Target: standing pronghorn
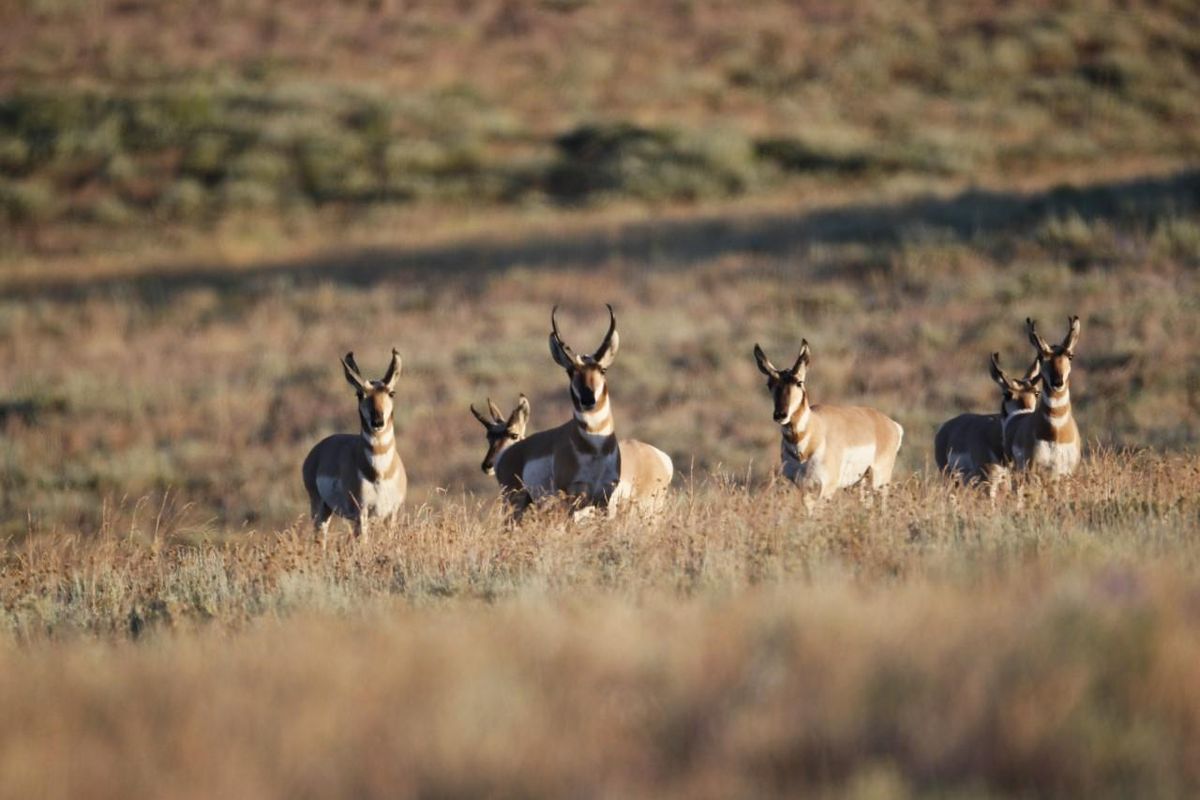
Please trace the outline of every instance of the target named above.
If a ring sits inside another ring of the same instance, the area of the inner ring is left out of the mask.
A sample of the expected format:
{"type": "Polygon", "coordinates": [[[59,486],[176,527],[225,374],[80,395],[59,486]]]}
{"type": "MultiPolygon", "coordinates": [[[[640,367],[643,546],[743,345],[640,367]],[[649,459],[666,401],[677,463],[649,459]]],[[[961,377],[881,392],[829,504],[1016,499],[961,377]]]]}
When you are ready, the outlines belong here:
{"type": "Polygon", "coordinates": [[[1079,317],[1073,316],[1068,319],[1068,331],[1061,345],[1048,345],[1037,332],[1035,323],[1031,318],[1026,321],[1028,336],[1036,350],[1044,389],[1037,410],[1033,413],[1014,420],[1006,429],[1006,447],[1017,469],[1033,470],[1052,478],[1068,475],[1077,467],[1081,457],[1081,443],[1079,431],[1072,414],[1069,387],[1071,364],[1080,331],[1079,317]]]}
{"type": "Polygon", "coordinates": [[[991,355],[990,374],[1003,393],[999,413],[989,414],[966,413],[952,418],[939,427],[935,437],[935,459],[939,470],[954,474],[965,482],[980,480],[987,482],[992,492],[1006,473],[1008,460],[1005,444],[1005,430],[1019,415],[1031,413],[1036,408],[1039,392],[1037,381],[1039,374],[1040,362],[1036,357],[1022,379],[1009,378],[1000,367],[998,352],[991,355]]]}
{"type": "Polygon", "coordinates": [[[395,445],[393,418],[395,385],[401,371],[401,357],[393,348],[391,361],[384,379],[377,381],[365,381],[351,352],[342,361],[346,379],[357,392],[361,434],[333,434],[314,446],[304,461],[302,475],[310,501],[313,522],[324,544],[331,516],[335,513],[354,522],[355,532],[365,543],[367,536],[368,518],[375,517],[386,520],[398,512],[406,497],[407,475],[395,445]]]}
{"type": "Polygon", "coordinates": [[[610,326],[604,339],[593,355],[578,356],[562,341],[557,328],[555,307],[552,311],[552,330],[548,341],[553,358],[567,373],[574,412],[572,420],[560,427],[535,436],[544,436],[536,446],[530,436],[528,450],[534,459],[549,457],[555,491],[564,491],[575,505],[604,508],[611,511],[631,498],[642,508],[654,509],[665,495],[673,474],[673,466],[669,456],[656,448],[636,440],[617,441],[606,375],[618,352],[619,340],[613,308],[609,304],[610,326]]]}
{"type": "Polygon", "coordinates": [[[773,366],[757,343],[753,350],[758,367],[768,378],[767,385],[774,398],[774,419],[782,428],[781,456],[784,475],[809,494],[808,500],[829,497],[835,490],[856,484],[869,473],[871,486],[877,488],[889,483],[903,435],[903,429],[897,422],[872,408],[823,405],[810,405],[806,384],[806,375],[810,360],[808,342],[803,340],[799,356],[790,370],[780,370],[773,366]]]}
{"type": "MultiPolygon", "coordinates": [[[[560,440],[571,435],[571,429],[579,427],[575,419],[557,428],[535,433],[525,439],[525,432],[530,414],[530,404],[525,395],[521,395],[516,409],[506,419],[492,400],[488,400],[490,419],[471,406],[471,411],[487,431],[488,449],[480,468],[487,474],[495,475],[505,498],[518,518],[530,504],[559,491],[568,492],[569,485],[555,486],[554,450],[560,440]]],[[[637,440],[623,439],[618,442],[621,473],[610,509],[628,498],[643,511],[657,510],[673,475],[670,457],[658,449],[637,440]]]]}

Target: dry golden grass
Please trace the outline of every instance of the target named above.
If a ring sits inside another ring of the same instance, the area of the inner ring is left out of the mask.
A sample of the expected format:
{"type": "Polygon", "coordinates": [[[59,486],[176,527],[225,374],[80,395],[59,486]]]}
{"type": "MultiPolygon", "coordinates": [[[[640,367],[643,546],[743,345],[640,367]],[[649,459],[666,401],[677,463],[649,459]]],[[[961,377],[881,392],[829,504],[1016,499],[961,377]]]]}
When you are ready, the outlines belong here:
{"type": "Polygon", "coordinates": [[[518,797],[1190,797],[1200,795],[1200,249],[1200,20],[1193,2],[848,3],[529,0],[282,2],[0,0],[0,613],[0,797],[518,797]],[[549,308],[558,303],[565,339],[584,350],[602,335],[604,302],[616,305],[623,346],[610,375],[618,431],[669,451],[678,475],[666,517],[570,524],[551,508],[510,527],[479,464],[484,438],[467,404],[531,396],[535,430],[568,417],[566,383],[546,351],[549,308]],[[1052,487],[1023,481],[994,500],[932,473],[932,432],[946,417],[997,406],[985,366],[994,350],[1013,368],[1030,358],[1022,321],[1034,315],[1049,338],[1071,313],[1084,320],[1071,394],[1087,445],[1080,473],[1052,487]],[[749,351],[756,340],[784,362],[804,335],[814,347],[810,386],[816,401],[874,404],[907,428],[895,483],[886,497],[845,492],[808,515],[793,489],[776,478],[779,433],[749,351]],[[395,345],[403,355],[396,436],[412,482],[404,518],[361,545],[340,522],[327,552],[313,542],[298,474],[303,453],[322,436],[357,425],[337,358],[350,348],[372,373],[395,345]],[[590,156],[570,152],[566,133],[615,138],[590,156]]]}
{"type": "Polygon", "coordinates": [[[490,396],[509,408],[520,391],[532,398],[534,430],[554,426],[570,414],[564,378],[545,349],[550,306],[564,303],[564,336],[578,348],[593,347],[604,330],[603,301],[615,304],[624,345],[611,374],[618,432],[651,442],[671,454],[680,470],[767,474],[778,463],[778,435],[750,350],[756,340],[782,361],[804,335],[814,345],[811,387],[816,401],[874,404],[906,426],[900,475],[927,467],[935,425],[963,410],[992,410],[997,399],[985,367],[993,350],[1013,367],[1031,356],[1022,323],[1031,314],[1052,334],[1072,312],[1084,321],[1072,392],[1082,431],[1091,443],[1176,449],[1194,445],[1200,428],[1200,326],[1195,172],[1038,193],[985,192],[871,203],[868,194],[827,208],[811,198],[804,211],[661,218],[507,234],[413,247],[383,245],[244,267],[219,259],[158,271],[152,263],[133,276],[24,281],[0,302],[0,533],[19,538],[33,532],[95,532],[105,506],[172,491],[194,531],[272,530],[291,524],[306,510],[297,468],[309,446],[328,433],[355,428],[354,401],[336,360],[349,349],[372,372],[396,345],[406,361],[398,392],[398,441],[417,504],[466,491],[490,496],[495,483],[478,472],[484,436],[466,408],[490,396]]]}
{"type": "Polygon", "coordinates": [[[1200,461],[1193,456],[1160,456],[1147,451],[1095,453],[1072,478],[1052,487],[1019,481],[994,502],[975,488],[962,488],[933,475],[904,477],[884,496],[847,490],[809,516],[793,487],[782,480],[747,484],[732,477],[685,480],[661,522],[623,515],[612,521],[575,524],[550,507],[520,526],[505,525],[499,502],[453,499],[412,509],[365,545],[354,541],[347,526],[335,527],[329,551],[323,553],[307,523],[278,532],[187,544],[171,515],[149,507],[111,514],[100,534],[89,537],[39,536],[8,552],[0,582],[5,636],[23,642],[91,636],[118,637],[215,625],[234,630],[255,619],[311,610],[347,613],[380,599],[397,598],[419,605],[458,601],[489,603],[529,595],[548,599],[604,591],[635,599],[645,593],[673,592],[683,596],[736,593],[756,584],[798,580],[834,569],[870,585],[926,579],[969,582],[1030,564],[1040,569],[1167,561],[1187,573],[1196,567],[1195,517],[1200,510],[1200,461]]]}
{"type": "Polygon", "coordinates": [[[34,540],[9,555],[0,577],[0,702],[7,711],[0,744],[5,796],[235,795],[260,797],[453,795],[790,796],[801,790],[840,796],[1187,796],[1200,788],[1200,686],[1198,674],[1200,459],[1143,453],[1098,454],[1076,476],[1052,488],[1027,484],[998,500],[927,477],[903,480],[886,499],[842,494],[809,517],[789,486],[705,482],[682,491],[659,527],[631,519],[574,527],[550,512],[514,529],[500,524],[495,509],[457,502],[419,510],[365,548],[343,537],[326,553],[297,530],[224,544],[179,545],[115,517],[100,539],[34,540]]]}

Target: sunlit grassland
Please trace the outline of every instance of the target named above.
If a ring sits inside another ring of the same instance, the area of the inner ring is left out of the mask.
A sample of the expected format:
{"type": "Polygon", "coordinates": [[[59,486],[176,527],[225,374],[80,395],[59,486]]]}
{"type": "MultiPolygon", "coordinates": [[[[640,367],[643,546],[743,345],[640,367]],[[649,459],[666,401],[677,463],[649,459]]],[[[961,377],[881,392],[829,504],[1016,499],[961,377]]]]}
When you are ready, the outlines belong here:
{"type": "Polygon", "coordinates": [[[1022,483],[996,500],[930,476],[904,479],[885,497],[843,494],[808,515],[790,487],[712,480],[683,485],[659,524],[629,517],[578,527],[549,511],[516,528],[503,525],[494,507],[458,501],[416,510],[364,547],[343,536],[324,552],[303,529],[199,545],[175,543],[171,518],[152,509],[114,514],[100,537],[33,539],[7,555],[0,577],[0,696],[7,713],[0,748],[6,794],[119,796],[181,786],[185,794],[422,796],[483,794],[669,796],[789,795],[801,789],[841,796],[1187,796],[1198,787],[1200,630],[1197,626],[1200,466],[1195,457],[1112,451],[1090,458],[1077,476],[1053,487],[1022,483]]]}
{"type": "Polygon", "coordinates": [[[1022,324],[1031,315],[1054,337],[1070,313],[1082,316],[1083,330],[1072,386],[1076,413],[1089,445],[1183,449],[1195,444],[1200,420],[1200,329],[1195,175],[1181,175],[1036,193],[981,192],[876,204],[865,201],[784,213],[659,218],[483,238],[411,248],[379,246],[240,267],[219,261],[114,277],[18,283],[0,303],[0,427],[0,506],[4,533],[96,531],[105,507],[170,491],[196,531],[270,530],[296,522],[305,507],[297,470],[305,452],[319,437],[355,426],[353,395],[336,360],[351,349],[368,372],[381,370],[393,345],[406,360],[397,398],[398,441],[417,504],[466,491],[485,497],[495,485],[478,471],[484,436],[466,408],[490,396],[509,409],[522,391],[533,401],[532,429],[555,426],[569,414],[565,381],[545,348],[551,305],[563,304],[563,333],[575,348],[594,348],[604,330],[603,302],[615,304],[624,345],[610,376],[618,433],[654,443],[672,455],[681,474],[717,469],[762,478],[778,463],[777,432],[750,351],[756,341],[783,362],[806,336],[814,348],[810,387],[816,402],[873,403],[906,426],[900,475],[927,468],[935,425],[957,412],[996,408],[996,391],[985,373],[990,352],[1015,370],[1032,357],[1022,324]]]}
{"type": "Polygon", "coordinates": [[[1200,20],[1195,2],[840,3],[541,0],[271,2],[0,0],[0,797],[1196,797],[1200,788],[1200,20]],[[551,506],[512,526],[480,466],[485,439],[467,404],[531,398],[533,431],[568,417],[567,383],[546,349],[551,306],[574,349],[589,352],[605,331],[604,302],[615,305],[622,347],[609,373],[617,430],[668,451],[677,473],[664,516],[573,523],[551,506]],[[932,469],[932,432],[950,415],[998,408],[988,355],[1019,372],[1031,359],[1024,318],[1057,340],[1071,314],[1083,321],[1070,389],[1086,450],[1078,473],[1052,486],[1019,478],[996,495],[947,481],[932,469]],[[780,436],[750,348],[790,362],[803,336],[813,347],[808,386],[816,402],[874,405],[906,427],[894,483],[886,495],[848,490],[813,511],[777,475],[780,436]],[[308,447],[358,423],[338,359],[350,349],[368,374],[380,373],[393,346],[405,359],[397,393],[397,442],[411,481],[405,513],[361,543],[338,521],[327,550],[313,541],[298,469],[308,447]]]}

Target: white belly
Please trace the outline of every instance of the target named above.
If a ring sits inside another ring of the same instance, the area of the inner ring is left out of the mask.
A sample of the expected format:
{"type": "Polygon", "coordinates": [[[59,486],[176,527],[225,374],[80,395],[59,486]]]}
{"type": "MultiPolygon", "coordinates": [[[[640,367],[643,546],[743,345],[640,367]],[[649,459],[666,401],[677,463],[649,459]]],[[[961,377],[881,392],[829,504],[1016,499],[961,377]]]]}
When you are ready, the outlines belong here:
{"type": "Polygon", "coordinates": [[[857,482],[874,462],[876,457],[876,448],[874,444],[870,444],[844,448],[842,455],[842,460],[837,484],[837,488],[849,487],[857,482]]]}

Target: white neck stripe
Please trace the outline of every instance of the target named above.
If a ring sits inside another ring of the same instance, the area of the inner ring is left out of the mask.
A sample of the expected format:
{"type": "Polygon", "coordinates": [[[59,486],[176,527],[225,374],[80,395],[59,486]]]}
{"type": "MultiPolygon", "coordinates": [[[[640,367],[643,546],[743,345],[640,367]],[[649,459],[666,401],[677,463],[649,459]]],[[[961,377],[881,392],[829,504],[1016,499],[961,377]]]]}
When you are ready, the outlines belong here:
{"type": "Polygon", "coordinates": [[[1043,396],[1043,403],[1050,408],[1059,408],[1070,405],[1070,398],[1069,389],[1064,389],[1061,394],[1056,397],[1047,392],[1043,396]]]}

